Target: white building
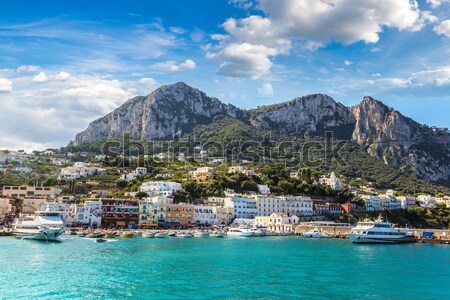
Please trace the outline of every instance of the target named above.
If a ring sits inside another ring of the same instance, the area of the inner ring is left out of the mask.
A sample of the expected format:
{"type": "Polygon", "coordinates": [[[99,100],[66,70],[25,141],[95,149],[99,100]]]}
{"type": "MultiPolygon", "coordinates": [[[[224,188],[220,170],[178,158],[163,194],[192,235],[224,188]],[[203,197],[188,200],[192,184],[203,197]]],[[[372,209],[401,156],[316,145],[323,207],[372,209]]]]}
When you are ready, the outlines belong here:
{"type": "Polygon", "coordinates": [[[442,196],[444,197],[436,198],[436,200],[438,204],[442,204],[446,205],[447,208],[450,208],[450,196],[442,196]]]}
{"type": "Polygon", "coordinates": [[[102,174],[106,173],[106,169],[98,168],[94,166],[90,166],[86,163],[82,162],[76,162],[72,166],[64,168],[62,168],[58,177],[58,179],[73,180],[74,180],[85,177],[90,177],[98,174],[102,174]]]}
{"type": "Polygon", "coordinates": [[[141,186],[140,191],[145,192],[151,196],[161,195],[164,196],[171,196],[183,190],[181,184],[182,183],[173,182],[151,181],[149,182],[144,182],[141,186]]]}
{"type": "Polygon", "coordinates": [[[294,232],[294,225],[298,224],[300,218],[296,216],[290,216],[286,214],[278,214],[274,213],[269,216],[256,216],[254,224],[257,227],[262,227],[267,228],[267,230],[271,232],[288,233],[294,232]]]}
{"type": "Polygon", "coordinates": [[[219,223],[217,216],[215,212],[214,206],[201,205],[197,205],[195,206],[194,207],[194,222],[199,224],[210,225],[215,225],[219,223]]]}
{"type": "Polygon", "coordinates": [[[421,203],[420,205],[425,208],[436,208],[438,203],[435,197],[428,195],[419,195],[417,198],[417,200],[421,203]]]}
{"type": "Polygon", "coordinates": [[[285,196],[267,196],[257,195],[255,198],[258,212],[258,216],[268,216],[274,213],[286,214],[300,216],[309,216],[313,215],[313,204],[311,198],[307,197],[285,196]]]}
{"type": "Polygon", "coordinates": [[[41,204],[40,211],[58,212],[62,219],[64,224],[69,225],[73,223],[74,219],[71,215],[71,209],[70,205],[62,203],[56,202],[46,202],[41,204]]]}
{"type": "Polygon", "coordinates": [[[258,188],[258,193],[262,195],[266,195],[270,194],[270,187],[269,189],[268,185],[259,185],[257,186],[258,188]]]}
{"type": "Polygon", "coordinates": [[[342,182],[337,178],[335,173],[333,172],[332,172],[329,178],[324,175],[323,175],[319,178],[319,182],[320,184],[329,186],[334,189],[337,190],[341,190],[342,188],[342,182]]]}
{"type": "Polygon", "coordinates": [[[83,205],[77,205],[75,213],[75,222],[93,228],[97,228],[101,226],[102,212],[102,201],[85,201],[83,205]]]}
{"type": "Polygon", "coordinates": [[[396,198],[395,196],[391,195],[384,195],[382,196],[366,196],[365,201],[366,212],[367,211],[374,211],[393,210],[397,210],[402,208],[402,201],[396,198]]]}
{"type": "Polygon", "coordinates": [[[147,174],[147,168],[143,167],[138,167],[133,171],[128,173],[122,174],[121,179],[123,180],[130,181],[134,179],[139,176],[141,176],[147,174]]]}
{"type": "Polygon", "coordinates": [[[416,203],[416,198],[411,196],[397,196],[396,198],[400,200],[402,209],[413,208],[417,206],[416,203]]]}
{"type": "Polygon", "coordinates": [[[238,197],[240,198],[234,197],[226,197],[224,200],[224,206],[235,209],[234,210],[234,217],[236,218],[253,219],[257,214],[256,199],[238,197]]]}

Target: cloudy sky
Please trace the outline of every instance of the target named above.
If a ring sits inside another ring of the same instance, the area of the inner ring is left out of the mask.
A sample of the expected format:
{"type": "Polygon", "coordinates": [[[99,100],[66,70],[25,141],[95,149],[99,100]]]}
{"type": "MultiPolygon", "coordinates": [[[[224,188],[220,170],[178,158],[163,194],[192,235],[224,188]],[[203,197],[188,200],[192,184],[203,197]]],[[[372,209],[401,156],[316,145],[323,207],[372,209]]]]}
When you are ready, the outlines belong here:
{"type": "Polygon", "coordinates": [[[243,108],[283,101],[311,93],[326,93],[346,105],[355,105],[366,95],[371,95],[416,120],[431,126],[450,128],[450,0],[253,0],[94,1],[20,1],[0,1],[0,148],[32,150],[64,146],[93,120],[109,112],[134,95],[146,95],[160,85],[183,81],[223,101],[243,108]]]}

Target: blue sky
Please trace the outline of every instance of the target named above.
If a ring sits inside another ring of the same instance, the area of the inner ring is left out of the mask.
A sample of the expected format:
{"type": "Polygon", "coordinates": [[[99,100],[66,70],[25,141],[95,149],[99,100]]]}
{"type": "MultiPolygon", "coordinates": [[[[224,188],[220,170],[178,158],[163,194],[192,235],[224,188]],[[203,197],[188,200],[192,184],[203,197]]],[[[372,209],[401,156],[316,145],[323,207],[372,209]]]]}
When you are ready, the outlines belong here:
{"type": "Polygon", "coordinates": [[[324,93],[347,105],[356,105],[366,94],[380,100],[419,122],[432,126],[449,127],[450,97],[450,0],[426,0],[417,2],[408,0],[330,0],[326,1],[276,0],[116,1],[0,1],[0,101],[3,113],[0,122],[0,148],[40,149],[63,146],[92,121],[109,112],[134,95],[146,95],[159,85],[183,81],[223,101],[244,108],[284,101],[311,93],[324,93]]]}

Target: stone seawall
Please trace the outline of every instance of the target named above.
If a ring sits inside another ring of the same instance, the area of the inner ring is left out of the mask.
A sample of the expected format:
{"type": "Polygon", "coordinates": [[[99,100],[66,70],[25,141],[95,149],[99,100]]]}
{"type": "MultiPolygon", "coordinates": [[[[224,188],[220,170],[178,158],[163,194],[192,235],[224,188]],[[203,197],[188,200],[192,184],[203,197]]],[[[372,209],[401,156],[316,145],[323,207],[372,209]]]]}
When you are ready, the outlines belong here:
{"type": "MultiPolygon", "coordinates": [[[[307,232],[315,228],[319,228],[320,232],[325,233],[331,236],[343,237],[351,231],[351,227],[336,226],[321,226],[301,225],[297,225],[294,231],[296,235],[302,235],[307,232]]],[[[450,230],[436,229],[411,229],[410,231],[418,238],[422,237],[423,232],[434,232],[434,237],[441,239],[450,239],[450,230]]]]}

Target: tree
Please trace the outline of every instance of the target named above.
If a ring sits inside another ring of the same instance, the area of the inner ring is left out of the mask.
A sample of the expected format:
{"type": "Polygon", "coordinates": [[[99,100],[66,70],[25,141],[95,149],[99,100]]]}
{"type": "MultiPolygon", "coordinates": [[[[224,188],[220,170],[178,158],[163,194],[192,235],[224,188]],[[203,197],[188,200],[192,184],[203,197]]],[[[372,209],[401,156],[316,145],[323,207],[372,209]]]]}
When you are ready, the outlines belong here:
{"type": "Polygon", "coordinates": [[[135,196],[137,198],[141,199],[149,196],[148,195],[146,192],[139,191],[141,192],[137,192],[135,196]]]}

